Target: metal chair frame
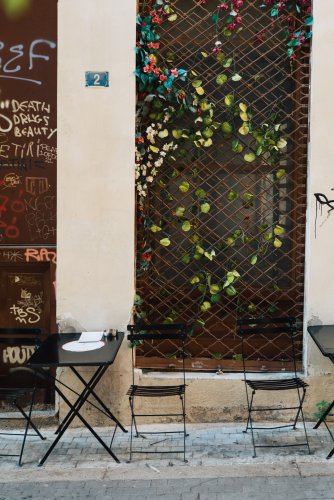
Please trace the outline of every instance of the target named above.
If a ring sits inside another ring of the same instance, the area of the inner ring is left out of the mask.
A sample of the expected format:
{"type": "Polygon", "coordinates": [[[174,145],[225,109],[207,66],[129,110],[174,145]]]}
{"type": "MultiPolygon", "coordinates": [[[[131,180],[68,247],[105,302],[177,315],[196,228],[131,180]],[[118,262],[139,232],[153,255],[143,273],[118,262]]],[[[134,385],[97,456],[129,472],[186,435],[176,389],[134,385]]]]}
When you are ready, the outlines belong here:
{"type": "MultiPolygon", "coordinates": [[[[9,457],[19,457],[18,465],[22,466],[22,458],[27,436],[37,436],[44,441],[45,439],[32,421],[32,413],[37,387],[36,373],[32,370],[26,367],[15,367],[10,369],[6,379],[10,381],[11,376],[22,373],[25,374],[28,372],[33,376],[33,383],[32,387],[0,387],[0,400],[5,401],[14,406],[22,416],[18,416],[10,417],[1,415],[0,420],[25,420],[26,424],[23,433],[0,432],[0,435],[14,435],[23,437],[19,454],[5,454],[1,453],[0,456],[9,457]],[[30,395],[30,403],[27,413],[22,407],[18,400],[25,396],[30,395]],[[34,434],[29,433],[29,426],[34,430],[34,434]]],[[[5,344],[18,346],[24,344],[38,346],[40,342],[41,330],[37,328],[0,328],[0,343],[5,344]]]]}
{"type": "Polygon", "coordinates": [[[188,435],[186,431],[186,420],[185,391],[186,387],[185,364],[185,352],[184,347],[187,336],[187,329],[185,324],[161,324],[139,325],[128,325],[127,329],[131,332],[127,338],[131,342],[132,352],[132,384],[127,393],[129,400],[131,412],[130,456],[131,462],[133,454],[147,454],[161,453],[165,454],[176,453],[183,453],[183,459],[186,463],[186,438],[188,435]],[[173,340],[181,342],[179,350],[182,356],[182,373],[183,383],[179,385],[165,385],[145,386],[135,384],[135,347],[138,342],[152,341],[153,340],[173,340]],[[151,434],[183,434],[183,449],[154,451],[150,450],[133,450],[133,428],[135,431],[135,437],[143,436],[151,434]],[[135,397],[163,398],[168,397],[179,397],[181,404],[181,411],[176,413],[136,413],[135,408],[135,397]],[[183,429],[178,431],[149,431],[143,432],[138,430],[136,418],[141,417],[167,417],[182,417],[183,423],[183,429]]]}
{"type": "Polygon", "coordinates": [[[294,337],[297,331],[296,323],[296,319],[292,317],[280,317],[278,318],[246,318],[237,320],[238,334],[242,340],[242,355],[244,379],[248,412],[248,416],[245,433],[250,429],[251,433],[254,453],[252,457],[256,458],[256,448],[277,447],[287,447],[306,446],[311,454],[305,423],[302,406],[305,398],[307,383],[297,376],[296,355],[294,337]],[[280,334],[286,334],[290,340],[292,353],[294,372],[294,376],[288,379],[276,378],[261,380],[248,378],[247,362],[245,354],[244,338],[257,335],[271,337],[280,334]],[[292,444],[268,444],[264,445],[256,444],[254,434],[254,430],[269,430],[292,427],[294,430],[300,417],[302,421],[305,435],[305,442],[292,444]],[[284,391],[287,390],[297,390],[298,402],[297,406],[273,407],[269,406],[253,407],[256,391],[284,391]],[[281,425],[270,427],[260,427],[254,426],[252,413],[256,412],[273,411],[277,410],[296,410],[296,414],[292,424],[281,425]]]}

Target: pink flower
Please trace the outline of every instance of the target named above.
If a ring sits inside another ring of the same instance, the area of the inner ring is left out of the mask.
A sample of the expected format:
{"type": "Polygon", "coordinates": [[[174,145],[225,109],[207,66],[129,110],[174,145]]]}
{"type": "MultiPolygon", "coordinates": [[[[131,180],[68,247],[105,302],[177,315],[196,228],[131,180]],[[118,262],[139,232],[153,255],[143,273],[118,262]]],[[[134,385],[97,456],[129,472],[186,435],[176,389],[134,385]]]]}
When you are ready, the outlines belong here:
{"type": "Polygon", "coordinates": [[[167,80],[167,76],[166,76],[162,74],[161,74],[159,78],[161,82],[162,81],[163,81],[167,80]]]}
{"type": "Polygon", "coordinates": [[[175,69],[171,70],[171,75],[175,77],[179,76],[178,75],[178,71],[175,67],[175,69]]]}
{"type": "Polygon", "coordinates": [[[218,8],[224,11],[227,11],[229,8],[228,4],[224,2],[218,6],[218,8]]]}

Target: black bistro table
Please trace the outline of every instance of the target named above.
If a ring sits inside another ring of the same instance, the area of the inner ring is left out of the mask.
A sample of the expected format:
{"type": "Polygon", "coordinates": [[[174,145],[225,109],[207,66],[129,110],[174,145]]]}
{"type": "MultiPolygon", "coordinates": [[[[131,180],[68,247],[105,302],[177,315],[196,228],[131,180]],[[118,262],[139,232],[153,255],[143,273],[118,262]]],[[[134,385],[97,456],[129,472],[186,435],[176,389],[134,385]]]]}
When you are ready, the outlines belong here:
{"type": "Polygon", "coordinates": [[[27,362],[27,366],[33,369],[42,376],[52,380],[56,391],[70,409],[56,431],[56,438],[39,463],[41,467],[66,431],[75,417],[78,417],[85,426],[118,464],[120,461],[111,449],[112,442],[118,426],[124,432],[128,432],[101,399],[94,390],[108,368],[115,360],[124,337],[124,332],[116,332],[114,336],[110,334],[102,339],[103,346],[97,349],[81,352],[76,352],[65,350],[65,344],[79,340],[81,333],[71,333],[53,334],[48,337],[36,351],[27,362]],[[86,402],[100,411],[112,420],[115,426],[110,446],[100,437],[79,411],[86,402]],[[49,368],[56,368],[59,367],[68,367],[82,384],[82,390],[79,394],[62,381],[59,381],[49,368]],[[86,366],[96,367],[89,380],[85,381],[79,372],[77,367],[88,367],[86,366]],[[61,386],[66,388],[76,395],[76,400],[72,404],[62,391],[61,386]],[[95,400],[97,404],[87,400],[89,396],[95,400]]]}
{"type": "MultiPolygon", "coordinates": [[[[324,356],[329,358],[334,365],[334,325],[315,325],[313,326],[309,326],[307,329],[310,335],[318,347],[321,352],[324,356]]],[[[334,436],[332,432],[328,426],[326,421],[326,417],[330,414],[334,406],[334,399],[332,402],[323,414],[314,427],[316,429],[323,423],[324,423],[333,441],[334,441],[334,436]]],[[[330,452],[326,458],[328,459],[332,457],[334,453],[334,447],[330,452]]]]}

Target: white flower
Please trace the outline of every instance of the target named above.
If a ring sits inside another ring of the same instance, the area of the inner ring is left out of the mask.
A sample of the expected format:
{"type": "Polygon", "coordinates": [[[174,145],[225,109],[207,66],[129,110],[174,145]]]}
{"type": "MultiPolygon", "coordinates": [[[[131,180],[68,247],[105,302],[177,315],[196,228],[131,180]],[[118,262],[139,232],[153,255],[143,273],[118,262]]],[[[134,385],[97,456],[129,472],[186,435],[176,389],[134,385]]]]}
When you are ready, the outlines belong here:
{"type": "Polygon", "coordinates": [[[149,176],[146,178],[147,182],[151,183],[152,181],[153,183],[153,176],[149,176]]]}

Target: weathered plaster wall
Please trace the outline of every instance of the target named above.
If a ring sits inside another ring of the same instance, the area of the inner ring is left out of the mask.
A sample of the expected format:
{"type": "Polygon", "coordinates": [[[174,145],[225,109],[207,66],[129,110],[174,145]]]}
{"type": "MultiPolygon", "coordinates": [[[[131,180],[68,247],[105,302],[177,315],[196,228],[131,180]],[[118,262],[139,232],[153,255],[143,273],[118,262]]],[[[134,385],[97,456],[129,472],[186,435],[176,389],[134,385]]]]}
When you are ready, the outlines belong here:
{"type": "MultiPolygon", "coordinates": [[[[100,329],[108,327],[124,328],[129,319],[134,288],[133,277],[134,255],[134,178],[133,174],[134,90],[135,1],[131,0],[116,2],[108,0],[59,0],[59,151],[58,266],[57,283],[58,315],[62,329],[100,329]],[[109,70],[112,84],[109,89],[92,90],[84,88],[84,73],[86,69],[109,70]]],[[[311,140],[309,174],[309,198],[306,273],[306,322],[334,322],[333,242],[334,215],[328,217],[325,211],[317,218],[317,239],[314,234],[315,222],[315,207],[314,192],[323,192],[330,198],[334,198],[333,158],[331,133],[332,129],[334,74],[331,70],[334,51],[334,33],[331,26],[334,10],[334,0],[314,0],[315,21],[312,59],[311,140]]],[[[204,375],[188,379],[187,410],[189,420],[194,422],[240,420],[245,420],[245,400],[243,382],[235,376],[204,375]]],[[[309,339],[305,327],[307,380],[310,384],[305,407],[306,418],[313,418],[316,403],[324,399],[331,399],[334,379],[333,365],[324,358],[309,339]]],[[[116,362],[98,388],[105,400],[112,400],[113,409],[122,422],[129,423],[129,411],[126,391],[130,383],[130,362],[129,351],[125,342],[116,362]]],[[[87,407],[98,423],[103,423],[100,416],[87,407]]],[[[153,379],[140,374],[149,384],[153,379]]],[[[282,395],[275,393],[275,401],[280,400],[282,395]]],[[[170,379],[165,383],[175,383],[170,379]]]]}
{"type": "MultiPolygon", "coordinates": [[[[61,330],[98,330],[106,328],[124,328],[129,321],[134,292],[134,179],[133,174],[134,140],[135,79],[133,73],[135,61],[135,26],[136,6],[133,0],[112,1],[108,0],[58,0],[59,47],[58,62],[58,139],[59,157],[58,180],[58,253],[57,284],[57,315],[61,330]],[[85,70],[100,71],[109,71],[110,88],[85,88],[85,70]]],[[[118,390],[123,394],[126,390],[122,382],[125,373],[123,357],[130,355],[124,343],[117,362],[112,368],[101,389],[107,399],[112,392],[117,408],[125,398],[118,398],[118,390]]]]}

